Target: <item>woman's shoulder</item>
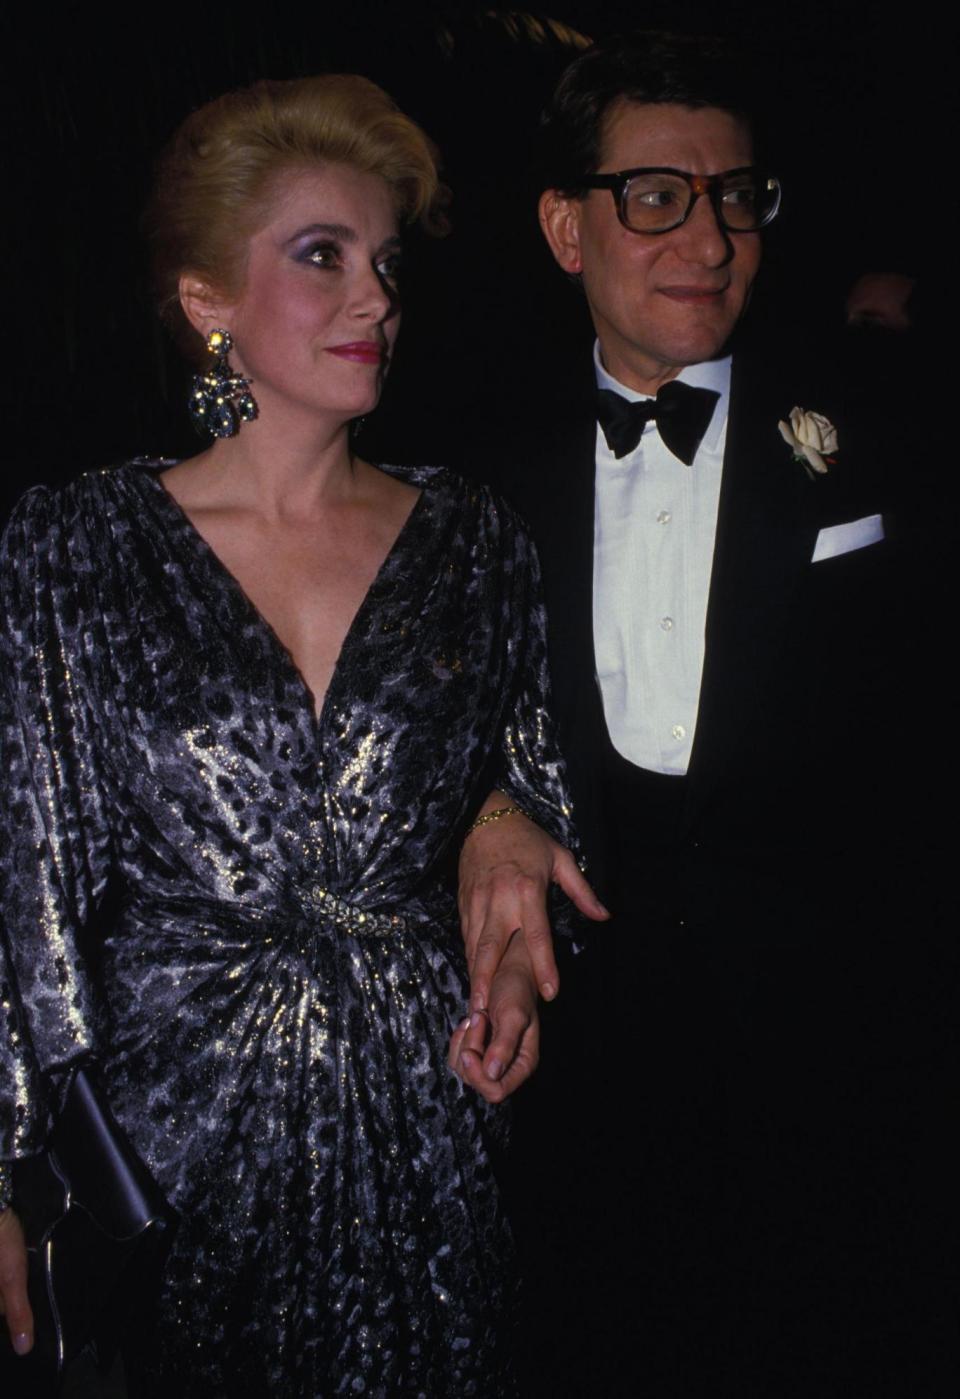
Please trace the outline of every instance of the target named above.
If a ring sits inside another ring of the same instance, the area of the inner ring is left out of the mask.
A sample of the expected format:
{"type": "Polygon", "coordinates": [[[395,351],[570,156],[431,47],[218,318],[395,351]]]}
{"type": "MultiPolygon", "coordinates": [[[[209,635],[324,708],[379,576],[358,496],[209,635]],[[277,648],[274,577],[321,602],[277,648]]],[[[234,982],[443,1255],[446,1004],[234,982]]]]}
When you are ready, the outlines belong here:
{"type": "Polygon", "coordinates": [[[512,505],[495,489],[483,481],[443,465],[404,465],[380,464],[380,469],[389,474],[421,489],[438,503],[442,503],[479,523],[526,536],[528,532],[524,523],[512,505]]]}
{"type": "Polygon", "coordinates": [[[175,464],[174,459],[148,457],[144,456],[105,466],[90,469],[69,480],[49,483],[41,481],[30,486],[20,495],[7,516],[7,528],[28,529],[42,527],[55,520],[66,521],[76,514],[99,506],[105,495],[115,495],[145,477],[158,476],[160,472],[175,464]]]}
{"type": "Polygon", "coordinates": [[[38,566],[85,557],[92,562],[108,543],[105,535],[113,533],[114,524],[121,516],[136,519],[141,509],[145,481],[173,463],[165,459],[143,457],[87,471],[70,480],[30,486],[19,498],[9,513],[0,537],[0,560],[5,571],[26,566],[26,561],[33,558],[38,566]]]}

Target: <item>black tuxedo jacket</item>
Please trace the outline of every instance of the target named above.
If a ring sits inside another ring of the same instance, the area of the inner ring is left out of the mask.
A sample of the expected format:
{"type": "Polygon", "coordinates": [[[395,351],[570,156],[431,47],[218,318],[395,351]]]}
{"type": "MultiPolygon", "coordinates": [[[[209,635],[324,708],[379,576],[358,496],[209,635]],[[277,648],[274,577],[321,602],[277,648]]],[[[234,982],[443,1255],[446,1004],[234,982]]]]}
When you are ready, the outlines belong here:
{"type": "MultiPolygon", "coordinates": [[[[684,864],[676,875],[698,907],[690,915],[760,924],[767,937],[771,920],[807,926],[815,904],[821,916],[840,915],[838,892],[862,889],[863,866],[875,864],[877,833],[890,829],[884,814],[892,794],[890,647],[896,609],[893,547],[889,540],[812,564],[819,530],[882,512],[884,465],[875,448],[845,419],[843,401],[820,392],[777,356],[736,354],[734,358],[723,476],[706,627],[706,652],[697,726],[685,788],[677,851],[684,864]],[[837,463],[828,476],[811,481],[780,436],[776,425],[796,404],[826,414],[840,430],[837,463]]],[[[557,387],[537,406],[535,423],[502,425],[477,469],[498,485],[529,523],[540,554],[548,614],[555,713],[570,771],[577,817],[593,875],[601,889],[610,889],[602,822],[601,756],[608,741],[594,662],[592,609],[595,447],[594,376],[588,355],[575,381],[557,387]]],[[[632,879],[655,878],[638,849],[632,879]]]]}

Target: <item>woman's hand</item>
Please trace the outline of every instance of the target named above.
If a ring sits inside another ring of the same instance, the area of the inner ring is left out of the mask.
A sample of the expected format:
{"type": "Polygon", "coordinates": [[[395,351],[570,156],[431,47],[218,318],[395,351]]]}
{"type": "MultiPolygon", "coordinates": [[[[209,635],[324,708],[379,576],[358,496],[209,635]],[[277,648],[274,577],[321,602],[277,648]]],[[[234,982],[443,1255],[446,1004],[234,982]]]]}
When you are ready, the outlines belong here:
{"type": "Polygon", "coordinates": [[[0,1213],[0,1315],[5,1315],[14,1351],[21,1356],[25,1354],[33,1347],[34,1329],[33,1318],[27,1295],[27,1254],[20,1222],[13,1210],[9,1208],[0,1213]]]}
{"type": "MultiPolygon", "coordinates": [[[[553,1000],[560,986],[546,904],[548,885],[555,882],[587,918],[603,921],[610,916],[579,870],[571,854],[519,811],[473,829],[465,839],[459,862],[459,909],[471,980],[471,1009],[488,1009],[493,977],[515,932],[520,931],[534,977],[544,1000],[553,1000]]],[[[495,791],[485,803],[480,813],[514,805],[510,799],[495,791]]]]}
{"type": "Polygon", "coordinates": [[[528,956],[519,933],[504,953],[492,982],[488,1009],[471,1011],[457,1028],[451,1038],[448,1062],[464,1081],[489,1102],[498,1103],[515,1091],[536,1069],[539,1058],[539,1018],[537,1008],[537,991],[528,956]]]}

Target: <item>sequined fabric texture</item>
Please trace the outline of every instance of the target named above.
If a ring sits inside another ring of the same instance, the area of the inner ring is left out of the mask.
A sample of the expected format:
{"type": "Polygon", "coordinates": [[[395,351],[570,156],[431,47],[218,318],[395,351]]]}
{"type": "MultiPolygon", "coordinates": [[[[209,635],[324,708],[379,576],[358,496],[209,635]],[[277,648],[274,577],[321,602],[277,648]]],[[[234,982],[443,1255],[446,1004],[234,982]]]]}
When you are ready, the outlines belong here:
{"type": "Polygon", "coordinates": [[[494,1396],[511,1391],[504,1343],[511,1309],[511,1247],[488,1155],[502,1120],[446,1069],[447,1040],[465,1005],[465,970],[448,875],[462,831],[490,786],[500,785],[559,838],[570,842],[564,778],[546,715],[543,621],[536,598],[536,564],[523,530],[491,496],[438,469],[399,472],[422,493],[350,629],[320,715],[285,649],[165,490],[155,464],[137,463],[88,475],[56,495],[37,487],[18,506],[3,543],[3,938],[0,944],[0,1159],[39,1150],[49,1123],[50,1084],[68,1064],[94,1051],[115,1112],[182,1218],[165,1280],[154,1352],[160,1393],[180,1396],[494,1396]]]}

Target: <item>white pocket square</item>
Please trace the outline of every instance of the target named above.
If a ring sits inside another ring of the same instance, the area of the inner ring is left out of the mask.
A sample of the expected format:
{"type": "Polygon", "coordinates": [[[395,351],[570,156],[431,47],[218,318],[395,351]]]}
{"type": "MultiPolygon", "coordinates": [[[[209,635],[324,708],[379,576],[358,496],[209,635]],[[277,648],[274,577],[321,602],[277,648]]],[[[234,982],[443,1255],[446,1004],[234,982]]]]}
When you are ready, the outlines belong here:
{"type": "Polygon", "coordinates": [[[835,557],[854,551],[883,540],[885,536],[881,514],[874,514],[849,523],[824,528],[819,532],[811,561],[816,562],[835,557]]]}

